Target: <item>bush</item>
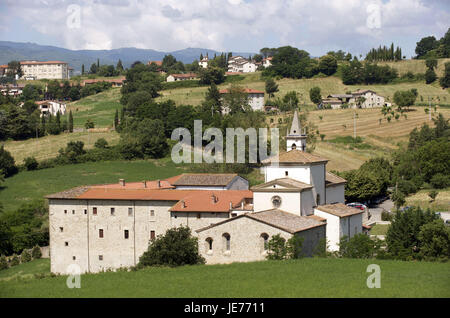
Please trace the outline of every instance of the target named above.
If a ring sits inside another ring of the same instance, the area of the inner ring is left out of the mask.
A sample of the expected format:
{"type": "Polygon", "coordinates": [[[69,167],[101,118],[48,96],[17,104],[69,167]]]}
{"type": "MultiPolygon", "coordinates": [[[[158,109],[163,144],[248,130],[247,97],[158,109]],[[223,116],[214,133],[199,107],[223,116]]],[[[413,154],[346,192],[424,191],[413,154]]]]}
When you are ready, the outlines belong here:
{"type": "Polygon", "coordinates": [[[448,260],[450,257],[450,228],[446,227],[442,219],[437,219],[432,222],[425,224],[420,227],[420,231],[418,235],[418,238],[420,242],[420,257],[427,260],[448,260]]]}
{"type": "Polygon", "coordinates": [[[384,221],[392,221],[394,216],[393,214],[387,211],[382,211],[381,216],[381,220],[384,221]]]}
{"type": "Polygon", "coordinates": [[[286,247],[287,254],[287,258],[294,259],[302,258],[304,256],[302,252],[302,248],[304,240],[304,238],[297,235],[293,235],[287,242],[286,247]]]}
{"type": "Polygon", "coordinates": [[[350,239],[346,236],[342,237],[339,244],[340,248],[339,253],[341,257],[348,258],[371,258],[375,256],[381,247],[381,241],[377,239],[373,240],[366,234],[361,233],[355,235],[350,239]]]}
{"type": "Polygon", "coordinates": [[[22,252],[21,257],[21,262],[24,263],[31,261],[32,257],[30,252],[29,251],[24,249],[22,252]]]}
{"type": "Polygon", "coordinates": [[[187,265],[204,264],[205,262],[204,258],[198,253],[198,239],[192,236],[189,228],[183,226],[176,228],[172,228],[166,231],[164,235],[158,237],[150,243],[148,250],[140,258],[138,266],[140,267],[160,265],[167,266],[178,266],[187,265]]]}
{"type": "Polygon", "coordinates": [[[10,265],[13,266],[19,265],[20,263],[19,257],[15,254],[13,254],[13,256],[10,261],[10,265]]]}
{"type": "Polygon", "coordinates": [[[35,245],[37,246],[33,247],[31,254],[33,259],[40,259],[42,256],[42,254],[39,246],[35,245]]]}
{"type": "Polygon", "coordinates": [[[433,187],[437,189],[441,189],[445,188],[450,185],[450,176],[447,175],[447,176],[441,173],[437,173],[431,178],[430,182],[433,187]]]}
{"type": "Polygon", "coordinates": [[[0,270],[7,269],[8,267],[8,263],[6,258],[5,255],[1,255],[0,260],[0,270]]]}
{"type": "Polygon", "coordinates": [[[24,165],[26,169],[26,170],[30,171],[35,170],[37,170],[39,165],[37,161],[34,157],[27,157],[24,161],[24,165]]]}
{"type": "Polygon", "coordinates": [[[286,240],[278,234],[272,236],[268,242],[267,247],[267,254],[266,258],[269,260],[281,260],[285,259],[287,255],[286,240]]]}
{"type": "Polygon", "coordinates": [[[95,142],[94,147],[96,148],[103,149],[108,147],[108,143],[104,138],[100,138],[95,142]]]}

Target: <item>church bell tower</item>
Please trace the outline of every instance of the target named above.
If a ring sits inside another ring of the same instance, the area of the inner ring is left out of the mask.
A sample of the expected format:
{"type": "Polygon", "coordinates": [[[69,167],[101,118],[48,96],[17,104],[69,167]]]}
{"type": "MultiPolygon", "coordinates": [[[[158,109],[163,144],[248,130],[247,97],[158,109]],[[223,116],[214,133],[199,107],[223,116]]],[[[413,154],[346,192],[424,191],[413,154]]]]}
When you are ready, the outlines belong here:
{"type": "Polygon", "coordinates": [[[294,150],[296,149],[302,151],[306,151],[306,143],[307,135],[301,133],[301,127],[298,118],[298,114],[297,110],[295,110],[293,119],[292,124],[290,130],[287,131],[286,138],[286,144],[287,142],[286,149],[288,151],[294,150]]]}

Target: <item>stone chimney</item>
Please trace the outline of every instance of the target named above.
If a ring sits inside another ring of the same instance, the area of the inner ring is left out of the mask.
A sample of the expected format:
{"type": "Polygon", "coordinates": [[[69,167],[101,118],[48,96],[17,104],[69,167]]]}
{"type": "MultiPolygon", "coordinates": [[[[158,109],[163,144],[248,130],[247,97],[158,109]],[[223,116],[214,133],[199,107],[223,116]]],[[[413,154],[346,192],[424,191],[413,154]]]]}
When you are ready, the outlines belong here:
{"type": "Polygon", "coordinates": [[[181,204],[182,208],[186,208],[186,205],[184,200],[181,200],[181,204]]]}
{"type": "Polygon", "coordinates": [[[232,210],[233,206],[232,205],[232,201],[230,201],[230,210],[232,210]]]}
{"type": "Polygon", "coordinates": [[[125,186],[125,179],[119,179],[119,183],[121,186],[125,186]]]}
{"type": "Polygon", "coordinates": [[[217,198],[213,193],[211,196],[211,200],[214,205],[217,201],[217,198]]]}
{"type": "Polygon", "coordinates": [[[147,188],[147,181],[144,180],[143,183],[143,187],[146,188],[147,188]]]}
{"type": "Polygon", "coordinates": [[[157,181],[157,188],[160,188],[161,187],[161,183],[159,179],[157,181]]]}

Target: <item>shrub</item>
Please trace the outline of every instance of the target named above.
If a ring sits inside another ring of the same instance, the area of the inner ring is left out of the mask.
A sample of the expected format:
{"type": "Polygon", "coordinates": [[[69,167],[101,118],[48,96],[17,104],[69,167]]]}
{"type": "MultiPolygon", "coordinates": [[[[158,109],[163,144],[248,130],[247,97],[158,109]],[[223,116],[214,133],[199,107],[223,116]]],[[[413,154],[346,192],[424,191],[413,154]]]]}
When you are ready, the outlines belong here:
{"type": "Polygon", "coordinates": [[[205,262],[204,258],[198,253],[198,239],[192,236],[189,227],[183,227],[174,228],[167,230],[165,234],[158,237],[150,243],[148,250],[140,258],[138,266],[140,267],[160,265],[171,266],[176,266],[200,264],[204,264],[205,262]]]}
{"type": "Polygon", "coordinates": [[[24,165],[26,169],[26,170],[30,171],[35,170],[37,170],[39,165],[37,161],[34,157],[27,157],[24,161],[24,165]]]}
{"type": "Polygon", "coordinates": [[[42,255],[39,245],[38,247],[37,245],[33,247],[31,254],[34,260],[35,259],[39,259],[43,256],[42,255]]]}
{"type": "Polygon", "coordinates": [[[339,253],[341,257],[348,258],[371,258],[375,256],[381,247],[381,241],[377,239],[373,240],[366,234],[361,233],[353,236],[354,237],[349,238],[346,236],[342,237],[339,244],[340,248],[339,253]]]}
{"type": "Polygon", "coordinates": [[[285,259],[287,255],[286,240],[278,234],[272,236],[268,242],[267,247],[267,254],[266,258],[269,260],[281,260],[285,259]]]}
{"type": "Polygon", "coordinates": [[[8,263],[6,258],[5,255],[1,255],[0,260],[0,270],[7,269],[8,267],[8,263]]]}
{"type": "Polygon", "coordinates": [[[450,176],[447,175],[447,176],[441,173],[437,173],[431,178],[430,182],[433,187],[438,189],[442,189],[450,185],[450,176]]]}
{"type": "Polygon", "coordinates": [[[304,240],[304,238],[297,235],[293,235],[287,242],[286,247],[287,254],[286,252],[287,259],[288,258],[293,259],[297,259],[303,257],[302,248],[304,240]]]}
{"type": "Polygon", "coordinates": [[[428,195],[431,199],[433,201],[434,201],[438,194],[439,193],[435,190],[433,190],[429,192],[428,195]]]}
{"type": "Polygon", "coordinates": [[[31,253],[27,250],[24,249],[22,252],[21,257],[21,262],[24,263],[31,261],[32,257],[31,258],[31,253]]]}
{"type": "Polygon", "coordinates": [[[420,242],[420,257],[429,260],[434,260],[438,259],[442,260],[446,260],[450,258],[450,228],[446,227],[442,219],[437,219],[432,222],[425,224],[420,227],[420,231],[418,235],[418,238],[420,242]]]}
{"type": "Polygon", "coordinates": [[[95,142],[94,147],[96,148],[103,149],[108,147],[108,143],[104,138],[100,138],[95,142]]]}
{"type": "Polygon", "coordinates": [[[13,254],[13,256],[10,261],[10,265],[13,266],[19,265],[20,263],[19,257],[15,254],[13,254]]]}
{"type": "Polygon", "coordinates": [[[392,220],[394,216],[393,214],[387,211],[382,211],[381,216],[381,220],[384,221],[392,221],[392,220]]]}

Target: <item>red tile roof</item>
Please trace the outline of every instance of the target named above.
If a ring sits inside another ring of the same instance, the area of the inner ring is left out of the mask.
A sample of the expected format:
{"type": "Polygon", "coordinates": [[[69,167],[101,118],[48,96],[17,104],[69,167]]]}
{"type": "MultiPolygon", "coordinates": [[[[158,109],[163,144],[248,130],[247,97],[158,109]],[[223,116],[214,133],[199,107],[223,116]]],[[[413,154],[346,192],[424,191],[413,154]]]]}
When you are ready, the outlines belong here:
{"type": "Polygon", "coordinates": [[[154,63],[158,66],[162,66],[162,61],[150,61],[149,60],[148,65],[152,65],[150,64],[154,63]]]}

